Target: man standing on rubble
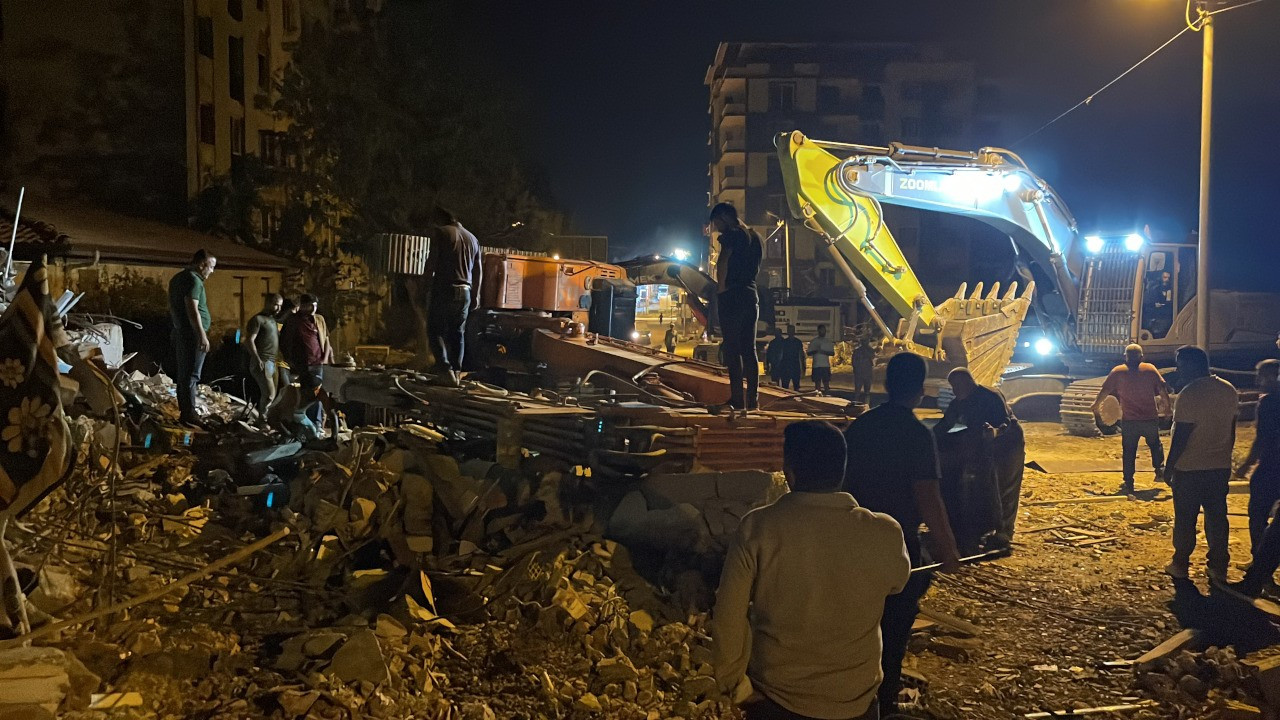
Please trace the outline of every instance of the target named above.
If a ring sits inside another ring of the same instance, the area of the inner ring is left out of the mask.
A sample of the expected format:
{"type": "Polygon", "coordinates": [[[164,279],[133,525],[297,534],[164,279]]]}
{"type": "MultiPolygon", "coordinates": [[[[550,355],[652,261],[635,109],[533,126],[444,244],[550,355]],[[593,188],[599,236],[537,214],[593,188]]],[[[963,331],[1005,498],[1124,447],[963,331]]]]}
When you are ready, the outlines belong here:
{"type": "Polygon", "coordinates": [[[1133,493],[1138,441],[1144,438],[1150,451],[1152,464],[1156,478],[1161,477],[1165,458],[1160,435],[1160,413],[1156,401],[1157,396],[1161,397],[1166,408],[1171,406],[1168,387],[1156,366],[1143,361],[1143,348],[1136,343],[1126,346],[1124,363],[1112,369],[1098,394],[1092,407],[1095,417],[1099,417],[1103,401],[1109,396],[1115,396],[1122,409],[1121,430],[1122,434],[1123,482],[1118,494],[1127,495],[1133,493]]]}
{"type": "Polygon", "coordinates": [[[1164,478],[1173,488],[1174,514],[1173,540],[1174,555],[1165,572],[1175,579],[1187,579],[1189,572],[1190,557],[1195,547],[1199,514],[1203,508],[1205,531],[1208,547],[1208,575],[1212,582],[1225,582],[1229,561],[1227,499],[1238,408],[1238,395],[1231,383],[1211,373],[1209,358],[1204,350],[1195,346],[1184,346],[1176,352],[1178,378],[1187,383],[1179,394],[1174,414],[1174,429],[1164,478]]]}
{"type": "Polygon", "coordinates": [[[959,425],[964,425],[962,462],[971,466],[989,469],[994,476],[980,509],[989,509],[993,516],[984,530],[994,530],[991,540],[993,546],[1008,547],[1011,543],[1015,528],[1025,461],[1025,438],[1020,424],[1000,391],[977,384],[968,368],[957,367],[948,374],[948,381],[954,393],[954,398],[934,428],[935,437],[940,441],[959,425]]]}
{"type": "Polygon", "coordinates": [[[205,287],[205,282],[216,268],[217,258],[201,248],[193,256],[189,265],[172,277],[168,288],[172,333],[172,343],[175,355],[174,374],[180,422],[187,425],[199,425],[200,421],[195,411],[195,396],[205,359],[210,349],[208,334],[211,322],[205,287]]]}
{"type": "Polygon", "coordinates": [[[756,410],[758,399],[759,365],[756,349],[756,329],[759,317],[759,302],[756,280],[762,257],[763,246],[758,234],[741,222],[734,206],[728,203],[718,203],[710,212],[711,229],[718,233],[719,251],[715,269],[718,287],[717,308],[722,337],[722,350],[728,371],[730,386],[729,406],[739,410],[756,410]]]}
{"type": "Polygon", "coordinates": [[[810,718],[878,719],[876,691],[881,678],[879,621],[886,597],[900,591],[908,580],[910,565],[900,528],[891,517],[862,508],[848,493],[840,491],[845,472],[845,443],[839,431],[828,423],[802,420],[784,430],[783,469],[791,491],[772,505],[748,512],[727,555],[714,609],[714,666],[719,687],[742,706],[748,720],[790,720],[810,718]]]}
{"type": "Polygon", "coordinates": [[[446,385],[458,385],[462,371],[465,348],[465,328],[469,314],[479,308],[482,278],[482,259],[478,239],[460,223],[450,211],[438,206],[432,212],[432,222],[436,227],[433,233],[429,265],[432,278],[430,305],[428,315],[428,338],[439,371],[446,385]]]}
{"type": "MultiPolygon", "coordinates": [[[[849,459],[845,475],[845,489],[866,509],[888,514],[900,524],[912,566],[923,564],[919,528],[922,520],[930,530],[932,560],[941,562],[945,573],[959,568],[959,554],[940,489],[940,473],[933,434],[916,417],[913,410],[923,397],[928,363],[918,355],[903,351],[893,356],[886,365],[885,387],[889,400],[855,419],[845,432],[849,459]]],[[[882,716],[897,712],[897,699],[902,686],[901,668],[920,601],[932,581],[929,572],[915,572],[901,593],[887,597],[880,628],[883,639],[882,665],[884,676],[878,694],[882,716]]]]}
{"type": "Polygon", "coordinates": [[[1269,359],[1261,362],[1256,366],[1256,385],[1263,394],[1259,401],[1256,413],[1256,434],[1248,454],[1235,473],[1237,477],[1245,477],[1252,466],[1257,465],[1250,480],[1250,498],[1248,507],[1250,539],[1255,557],[1274,507],[1280,499],[1280,361],[1269,359]]]}
{"type": "Polygon", "coordinates": [[[277,293],[270,293],[265,296],[263,309],[249,320],[246,326],[242,340],[242,344],[248,357],[249,373],[257,384],[259,391],[258,408],[260,416],[265,419],[266,410],[276,395],[276,361],[279,354],[279,327],[277,323],[283,307],[283,297],[277,293]]]}
{"type": "Polygon", "coordinates": [[[322,391],[324,364],[333,359],[326,320],[317,313],[317,298],[310,294],[303,294],[299,297],[298,310],[286,320],[282,333],[282,348],[285,360],[289,363],[294,378],[301,388],[306,414],[319,429],[322,425],[323,410],[319,399],[322,391]]]}

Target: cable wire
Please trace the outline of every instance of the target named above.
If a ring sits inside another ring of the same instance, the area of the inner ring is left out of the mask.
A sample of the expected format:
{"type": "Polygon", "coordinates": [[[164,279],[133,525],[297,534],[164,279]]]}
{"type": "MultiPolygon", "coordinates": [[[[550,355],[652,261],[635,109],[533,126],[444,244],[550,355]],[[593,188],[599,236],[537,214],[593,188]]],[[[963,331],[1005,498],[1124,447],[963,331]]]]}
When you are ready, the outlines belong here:
{"type": "MultiPolygon", "coordinates": [[[[1010,147],[1017,147],[1027,140],[1033,137],[1081,107],[1090,104],[1096,97],[1170,45],[1188,31],[1199,30],[1194,26],[1189,24],[1177,33],[1136,63],[1070,108],[1063,112],[1034,131],[1013,143],[1010,147]]],[[[1252,0],[1256,2],[1261,0],[1252,0]]]]}

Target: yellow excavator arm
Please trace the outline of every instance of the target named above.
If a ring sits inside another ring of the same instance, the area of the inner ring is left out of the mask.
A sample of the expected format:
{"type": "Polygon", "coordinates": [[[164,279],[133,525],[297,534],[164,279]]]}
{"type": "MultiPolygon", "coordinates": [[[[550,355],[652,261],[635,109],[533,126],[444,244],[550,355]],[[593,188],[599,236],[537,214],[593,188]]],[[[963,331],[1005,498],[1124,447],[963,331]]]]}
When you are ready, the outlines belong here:
{"type": "MultiPolygon", "coordinates": [[[[1029,309],[1035,283],[1030,281],[1019,295],[1016,283],[1002,296],[998,283],[986,293],[979,282],[970,294],[966,283],[941,305],[933,305],[884,221],[877,193],[865,190],[861,175],[871,169],[834,154],[828,149],[841,144],[811,141],[798,131],[777,136],[776,143],[791,213],[824,240],[831,256],[883,333],[882,356],[905,349],[950,366],[967,366],[980,384],[995,385],[1012,357],[1021,325],[1029,309]],[[896,330],[891,330],[868,298],[864,278],[903,317],[896,330]]],[[[899,178],[907,183],[947,183],[959,175],[965,184],[961,192],[971,192],[972,177],[977,179],[977,193],[987,192],[982,183],[1004,186],[1007,178],[973,162],[939,176],[899,178]]],[[[976,198],[971,206],[936,205],[930,209],[967,214],[979,204],[976,198]]]]}
{"type": "Polygon", "coordinates": [[[785,155],[787,161],[781,163],[791,213],[820,235],[838,254],[832,253],[837,263],[848,262],[864,278],[905,318],[916,314],[920,322],[930,326],[936,322],[936,311],[883,219],[878,203],[873,198],[848,192],[839,181],[843,160],[804,137],[800,132],[785,135],[788,144],[785,149],[779,136],[779,156],[785,155]]]}

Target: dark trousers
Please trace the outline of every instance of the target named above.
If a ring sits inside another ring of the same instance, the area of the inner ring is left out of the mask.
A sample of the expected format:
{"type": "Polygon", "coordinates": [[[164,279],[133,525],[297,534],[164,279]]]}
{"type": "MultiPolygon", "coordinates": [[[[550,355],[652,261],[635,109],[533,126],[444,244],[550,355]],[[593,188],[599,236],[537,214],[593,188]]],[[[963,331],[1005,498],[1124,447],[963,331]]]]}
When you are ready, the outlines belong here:
{"type": "Polygon", "coordinates": [[[318,395],[323,385],[323,365],[299,365],[293,366],[300,369],[295,372],[299,381],[304,409],[304,414],[319,428],[321,424],[324,409],[318,395]]]}
{"type": "Polygon", "coordinates": [[[1016,525],[1022,484],[1025,467],[1025,440],[1021,427],[1011,427],[1006,433],[993,441],[995,474],[1001,514],[997,527],[997,533],[1007,540],[1012,540],[1016,525]]]}
{"type": "Polygon", "coordinates": [[[1227,496],[1231,469],[1198,471],[1175,471],[1173,479],[1174,525],[1173,530],[1174,562],[1184,566],[1188,565],[1196,543],[1198,517],[1203,508],[1205,518],[1205,532],[1208,544],[1207,563],[1209,569],[1226,574],[1229,560],[1229,530],[1227,510],[1227,496]]]}
{"type": "Polygon", "coordinates": [[[722,351],[729,376],[730,386],[729,406],[740,409],[745,408],[753,409],[757,406],[759,370],[755,339],[759,312],[758,298],[753,290],[737,288],[719,294],[717,300],[722,336],[722,351]]]}
{"type": "MultiPolygon", "coordinates": [[[[741,708],[747,720],[813,720],[813,719],[786,709],[769,698],[765,698],[759,701],[742,705],[741,708]]],[[[848,720],[880,720],[879,708],[876,702],[872,702],[868,710],[855,718],[851,718],[848,720]]]]}
{"type": "Polygon", "coordinates": [[[195,396],[207,353],[198,349],[198,342],[196,338],[176,331],[172,338],[175,361],[173,378],[176,386],[176,393],[180,414],[180,420],[187,422],[198,420],[195,410],[195,396]]]}
{"type": "Polygon", "coordinates": [[[815,388],[816,390],[830,391],[831,371],[830,367],[815,367],[812,371],[812,376],[815,388]]]}
{"type": "Polygon", "coordinates": [[[1125,420],[1121,422],[1122,439],[1123,475],[1125,485],[1133,485],[1139,440],[1145,440],[1151,454],[1152,466],[1157,472],[1164,466],[1164,451],[1159,432],[1159,420],[1125,420]]]}
{"type": "Polygon", "coordinates": [[[1250,496],[1248,508],[1250,543],[1252,551],[1256,555],[1258,547],[1262,540],[1276,502],[1280,500],[1280,470],[1258,467],[1250,478],[1250,496]]]}
{"type": "Polygon", "coordinates": [[[449,286],[436,289],[432,297],[428,320],[428,334],[430,345],[438,366],[461,372],[465,349],[464,343],[465,327],[471,306],[472,290],[466,286],[449,286]]]}
{"type": "MultiPolygon", "coordinates": [[[[1244,578],[1243,585],[1255,594],[1262,590],[1268,581],[1272,580],[1275,573],[1280,564],[1280,523],[1273,519],[1266,528],[1260,539],[1254,542],[1252,554],[1252,563],[1244,578]]],[[[1251,494],[1251,508],[1250,527],[1252,535],[1253,526],[1252,507],[1253,503],[1251,494]]],[[[1257,471],[1253,478],[1257,479],[1257,471]]]]}
{"type": "Polygon", "coordinates": [[[878,701],[882,708],[893,707],[902,688],[901,669],[911,634],[911,629],[918,614],[920,601],[927,591],[932,581],[932,574],[927,571],[912,573],[901,593],[887,597],[880,625],[883,645],[881,662],[884,677],[878,691],[878,701]]]}
{"type": "Polygon", "coordinates": [[[869,397],[871,391],[871,387],[873,371],[871,367],[854,367],[853,376],[854,391],[856,395],[864,395],[869,397]]]}

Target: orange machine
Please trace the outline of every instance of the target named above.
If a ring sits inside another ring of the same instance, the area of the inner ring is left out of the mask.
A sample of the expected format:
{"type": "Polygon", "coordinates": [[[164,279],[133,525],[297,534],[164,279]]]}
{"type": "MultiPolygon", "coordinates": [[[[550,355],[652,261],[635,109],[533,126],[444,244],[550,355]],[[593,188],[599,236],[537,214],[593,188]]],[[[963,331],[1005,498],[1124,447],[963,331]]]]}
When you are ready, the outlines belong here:
{"type": "Polygon", "coordinates": [[[625,279],[627,274],[618,266],[591,261],[491,253],[486,253],[483,259],[484,279],[481,304],[488,309],[503,310],[533,309],[559,314],[568,312],[574,321],[587,323],[592,283],[596,278],[625,279]]]}

